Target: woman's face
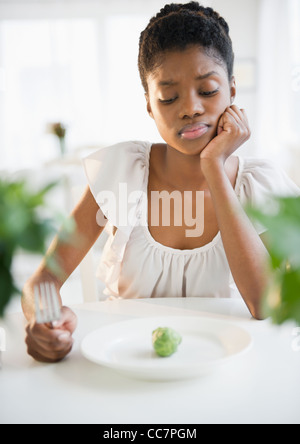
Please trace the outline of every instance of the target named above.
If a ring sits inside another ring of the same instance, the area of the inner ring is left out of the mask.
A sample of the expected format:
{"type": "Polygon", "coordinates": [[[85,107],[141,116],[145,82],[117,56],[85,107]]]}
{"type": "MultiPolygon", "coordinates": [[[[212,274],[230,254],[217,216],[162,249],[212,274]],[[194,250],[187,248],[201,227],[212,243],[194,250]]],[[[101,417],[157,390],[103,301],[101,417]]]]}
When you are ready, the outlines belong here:
{"type": "Polygon", "coordinates": [[[148,86],[147,101],[147,109],[150,115],[155,121],[160,134],[167,144],[184,154],[193,155],[199,154],[216,135],[219,120],[226,108],[232,105],[235,97],[235,83],[234,78],[229,82],[227,73],[224,67],[217,63],[214,58],[209,56],[199,46],[192,46],[183,51],[174,51],[166,53],[160,66],[147,77],[148,86]]]}

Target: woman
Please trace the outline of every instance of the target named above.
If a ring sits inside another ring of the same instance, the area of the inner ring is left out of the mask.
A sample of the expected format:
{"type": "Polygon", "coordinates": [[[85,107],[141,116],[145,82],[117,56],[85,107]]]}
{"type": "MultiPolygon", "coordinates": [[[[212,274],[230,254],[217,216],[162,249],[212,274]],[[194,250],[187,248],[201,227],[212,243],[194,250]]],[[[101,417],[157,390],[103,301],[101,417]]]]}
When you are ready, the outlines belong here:
{"type": "MultiPolygon", "coordinates": [[[[34,318],[33,286],[38,282],[54,281],[58,292],[65,281],[79,264],[102,232],[107,221],[113,229],[105,249],[97,275],[106,283],[106,294],[124,298],[151,297],[231,297],[231,286],[235,283],[251,314],[259,320],[262,316],[260,309],[261,301],[267,282],[265,267],[268,254],[262,239],[263,228],[253,226],[243,209],[244,203],[259,203],[267,194],[299,194],[299,191],[283,172],[266,161],[240,158],[232,154],[251,137],[246,113],[235,105],[236,87],[233,71],[234,56],[227,23],[213,10],[192,2],[185,5],[175,4],[167,5],[152,19],[140,37],[139,70],[145,92],[147,111],[154,120],[165,143],[127,142],[98,151],[84,160],[89,186],[72,214],[77,224],[75,239],[81,239],[71,246],[63,245],[57,237],[48,251],[59,263],[64,276],[56,277],[44,262],[24,287],[23,308],[28,321],[27,338],[28,352],[37,360],[51,362],[62,359],[72,348],[72,334],[76,327],[76,317],[69,308],[63,306],[61,320],[51,328],[47,325],[36,325],[34,318]],[[183,213],[188,206],[192,215],[199,215],[194,220],[196,226],[199,218],[203,219],[202,229],[193,231],[190,223],[184,216],[176,220],[177,211],[183,213]],[[123,218],[124,201],[121,197],[120,184],[140,198],[126,201],[129,218],[123,218]],[[153,199],[154,193],[167,196],[161,206],[169,205],[170,224],[163,224],[160,199],[153,199]],[[182,205],[175,207],[170,198],[174,192],[183,197],[182,205]],[[109,194],[120,207],[112,209],[103,198],[109,194]]],[[[116,128],[120,109],[116,108],[116,128]]]]}

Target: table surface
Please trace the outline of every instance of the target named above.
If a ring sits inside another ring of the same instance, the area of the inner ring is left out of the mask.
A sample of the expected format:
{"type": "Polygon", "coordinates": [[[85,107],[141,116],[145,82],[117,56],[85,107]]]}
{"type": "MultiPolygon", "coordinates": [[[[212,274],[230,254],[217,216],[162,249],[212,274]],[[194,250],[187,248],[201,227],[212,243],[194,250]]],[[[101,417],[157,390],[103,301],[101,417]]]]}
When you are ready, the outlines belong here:
{"type": "Polygon", "coordinates": [[[37,363],[27,355],[24,340],[24,330],[25,322],[22,314],[11,314],[0,324],[6,333],[6,351],[2,353],[3,366],[0,372],[0,424],[21,423],[59,423],[118,424],[154,424],[289,423],[300,423],[300,340],[299,331],[292,323],[281,327],[273,326],[270,321],[255,321],[250,315],[243,301],[238,299],[187,299],[119,300],[84,304],[72,307],[78,316],[78,327],[75,333],[75,343],[72,353],[62,362],[55,364],[37,363]],[[229,321],[244,328],[252,335],[253,343],[251,350],[222,366],[212,373],[195,379],[167,382],[142,381],[127,377],[88,361],[81,354],[80,343],[88,333],[104,325],[130,319],[167,315],[207,317],[229,321]]]}

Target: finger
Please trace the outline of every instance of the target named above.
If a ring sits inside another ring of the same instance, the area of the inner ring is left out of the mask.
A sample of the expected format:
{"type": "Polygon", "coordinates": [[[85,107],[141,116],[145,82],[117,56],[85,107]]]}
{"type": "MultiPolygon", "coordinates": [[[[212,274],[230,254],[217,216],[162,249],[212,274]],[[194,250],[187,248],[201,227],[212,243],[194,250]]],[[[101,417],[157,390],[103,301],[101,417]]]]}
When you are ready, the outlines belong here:
{"type": "Polygon", "coordinates": [[[218,124],[217,131],[217,135],[219,135],[224,129],[224,116],[225,112],[224,112],[219,119],[218,124]]]}
{"type": "Polygon", "coordinates": [[[29,346],[28,351],[28,353],[31,357],[37,361],[47,363],[53,363],[58,362],[65,358],[71,351],[72,347],[66,350],[58,352],[41,352],[35,349],[31,349],[29,346]]]}
{"type": "Polygon", "coordinates": [[[62,359],[72,350],[73,344],[73,338],[71,341],[54,345],[51,345],[40,342],[35,341],[32,337],[28,335],[25,340],[27,346],[27,350],[28,354],[39,361],[46,362],[56,362],[62,359]]]}
{"type": "Polygon", "coordinates": [[[243,116],[244,120],[247,124],[249,127],[249,123],[247,114],[245,110],[243,109],[240,110],[243,116]]]}
{"type": "Polygon", "coordinates": [[[218,129],[219,131],[219,128],[222,128],[222,131],[231,132],[232,132],[233,129],[237,127],[238,123],[236,120],[236,118],[230,112],[226,110],[220,120],[218,129]]]}
{"type": "Polygon", "coordinates": [[[251,136],[251,131],[248,122],[247,116],[245,110],[241,110],[237,108],[236,110],[229,108],[227,114],[229,117],[229,114],[235,123],[233,123],[234,127],[232,129],[228,129],[228,133],[235,130],[239,132],[241,139],[242,137],[244,141],[247,141],[251,136]]]}
{"type": "Polygon", "coordinates": [[[243,116],[239,109],[236,106],[234,110],[232,107],[229,108],[225,111],[232,116],[238,125],[242,125],[243,123],[243,116]]]}
{"type": "Polygon", "coordinates": [[[245,142],[246,141],[250,138],[251,134],[251,132],[249,126],[240,120],[237,116],[237,114],[233,115],[234,111],[233,110],[229,110],[224,113],[224,118],[223,131],[228,134],[236,135],[240,140],[245,142]]]}
{"type": "MultiPolygon", "coordinates": [[[[242,137],[243,136],[246,141],[250,138],[251,133],[245,111],[240,109],[236,107],[233,110],[231,106],[226,112],[228,116],[229,114],[234,120],[233,126],[234,124],[235,129],[239,131],[242,137]]],[[[230,132],[230,130],[227,131],[230,132]]]]}
{"type": "Polygon", "coordinates": [[[251,132],[247,115],[246,111],[243,109],[239,109],[238,107],[234,106],[234,109],[231,109],[231,112],[234,111],[236,115],[239,119],[238,123],[241,129],[244,133],[245,134],[245,138],[247,139],[251,136],[251,132]]]}
{"type": "Polygon", "coordinates": [[[227,107],[222,115],[219,120],[218,124],[218,128],[217,132],[218,134],[222,132],[224,129],[224,128],[228,123],[239,124],[240,118],[238,114],[234,110],[238,108],[234,105],[231,107],[227,107]],[[233,117],[233,121],[230,117],[229,116],[233,117]]]}
{"type": "Polygon", "coordinates": [[[58,329],[56,328],[67,330],[72,334],[75,330],[77,326],[77,317],[73,311],[70,308],[66,307],[62,307],[61,310],[61,317],[58,321],[54,321],[52,324],[55,329],[58,329]]]}
{"type": "Polygon", "coordinates": [[[34,346],[42,350],[51,350],[56,351],[63,350],[70,346],[73,342],[73,340],[70,332],[66,330],[58,329],[51,329],[44,324],[32,324],[34,325],[29,325],[26,329],[29,343],[36,345],[34,346]]]}
{"type": "Polygon", "coordinates": [[[46,324],[39,324],[35,322],[31,323],[26,326],[26,331],[28,336],[33,338],[36,342],[41,342],[39,341],[45,342],[47,337],[48,337],[50,331],[50,327],[46,324]]]}
{"type": "Polygon", "coordinates": [[[235,105],[230,106],[227,110],[237,121],[237,122],[242,124],[248,126],[248,120],[247,115],[244,109],[241,109],[235,105]]]}

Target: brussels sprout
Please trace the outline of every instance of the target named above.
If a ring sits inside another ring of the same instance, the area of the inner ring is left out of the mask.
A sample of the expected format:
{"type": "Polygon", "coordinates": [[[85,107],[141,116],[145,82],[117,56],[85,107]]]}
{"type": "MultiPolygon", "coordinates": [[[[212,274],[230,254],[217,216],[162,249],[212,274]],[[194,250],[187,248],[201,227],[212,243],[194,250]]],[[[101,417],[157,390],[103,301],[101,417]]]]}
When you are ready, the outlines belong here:
{"type": "Polygon", "coordinates": [[[170,328],[159,328],[152,332],[152,342],[154,349],[158,355],[162,357],[166,357],[170,356],[176,352],[178,348],[178,345],[182,342],[182,338],[179,333],[174,330],[170,328]]]}

